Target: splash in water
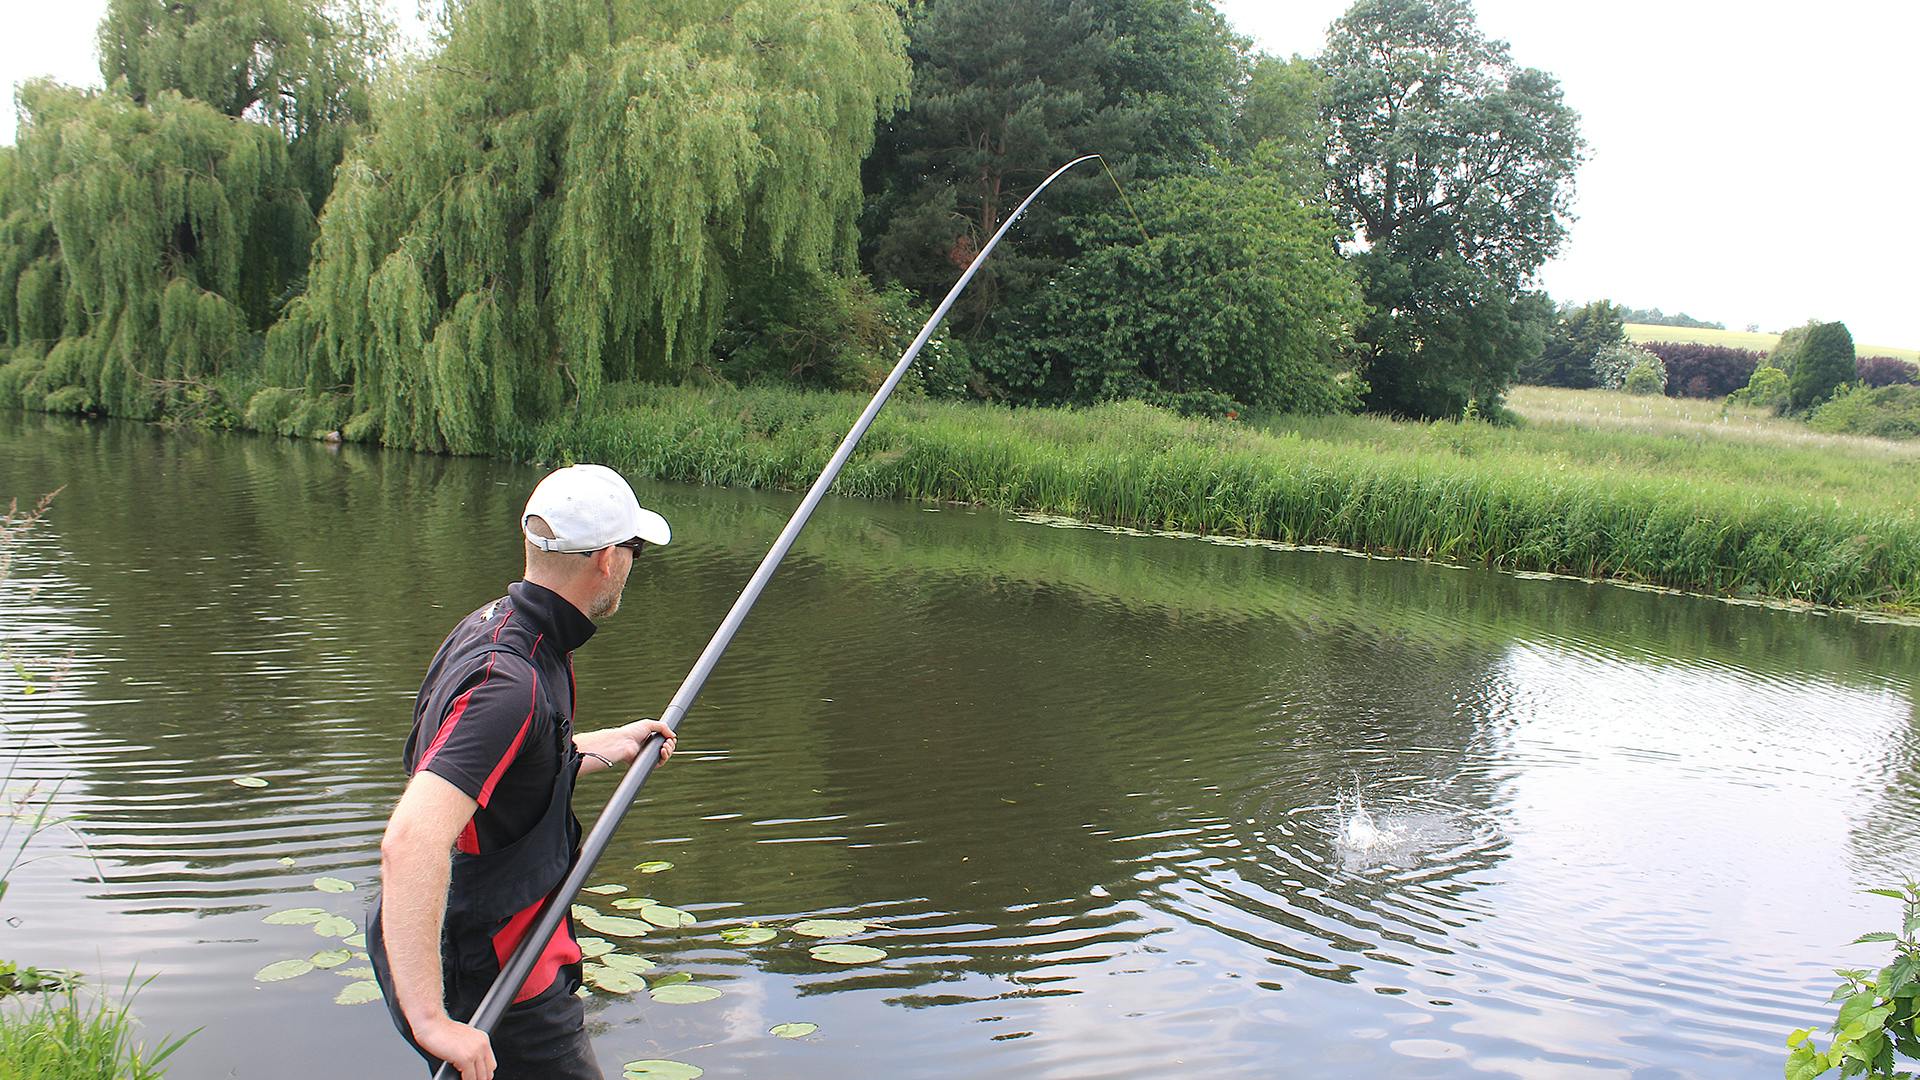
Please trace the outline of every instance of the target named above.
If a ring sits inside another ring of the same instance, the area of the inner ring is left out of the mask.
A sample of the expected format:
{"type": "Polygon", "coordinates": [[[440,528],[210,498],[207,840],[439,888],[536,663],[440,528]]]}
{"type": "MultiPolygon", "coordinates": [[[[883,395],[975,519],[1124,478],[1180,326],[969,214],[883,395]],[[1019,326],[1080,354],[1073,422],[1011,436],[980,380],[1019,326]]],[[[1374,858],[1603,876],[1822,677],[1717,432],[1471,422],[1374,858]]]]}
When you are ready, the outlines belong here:
{"type": "Polygon", "coordinates": [[[1362,796],[1360,785],[1356,776],[1354,789],[1350,797],[1345,791],[1341,793],[1336,811],[1337,837],[1341,845],[1353,851],[1365,852],[1398,845],[1405,839],[1403,831],[1398,825],[1380,820],[1368,809],[1362,796]]]}

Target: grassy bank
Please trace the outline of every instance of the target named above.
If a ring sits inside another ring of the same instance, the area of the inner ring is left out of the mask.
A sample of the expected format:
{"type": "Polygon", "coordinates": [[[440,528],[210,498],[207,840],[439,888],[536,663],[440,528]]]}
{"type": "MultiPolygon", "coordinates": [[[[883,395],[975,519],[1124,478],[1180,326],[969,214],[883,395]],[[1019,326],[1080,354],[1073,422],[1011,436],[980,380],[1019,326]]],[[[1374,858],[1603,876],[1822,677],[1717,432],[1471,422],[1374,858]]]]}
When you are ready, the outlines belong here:
{"type": "MultiPolygon", "coordinates": [[[[1677,327],[1650,324],[1628,323],[1624,326],[1628,340],[1636,343],[1655,342],[1680,342],[1724,346],[1769,353],[1778,343],[1779,335],[1772,333],[1677,327]]],[[[1860,356],[1890,356],[1920,363],[1920,349],[1856,343],[1856,353],[1860,356]]]]}
{"type": "MultiPolygon", "coordinates": [[[[1006,410],[904,399],[888,407],[835,490],[859,496],[964,502],[1004,509],[1029,509],[1124,525],[1262,537],[1521,569],[1613,578],[1712,592],[1910,611],[1920,610],[1920,518],[1910,500],[1914,456],[1872,440],[1835,440],[1802,445],[1748,417],[1745,435],[1730,434],[1715,408],[1695,421],[1657,415],[1603,426],[1576,415],[1583,400],[1598,414],[1603,397],[1565,399],[1521,391],[1514,407],[1540,418],[1518,430],[1475,424],[1407,424],[1367,417],[1285,418],[1261,425],[1184,420],[1132,403],[1082,410],[1006,410]]],[[[796,488],[811,482],[862,402],[848,395],[626,386],[596,408],[528,432],[512,452],[529,460],[595,459],[652,477],[708,484],[796,488]]]]}

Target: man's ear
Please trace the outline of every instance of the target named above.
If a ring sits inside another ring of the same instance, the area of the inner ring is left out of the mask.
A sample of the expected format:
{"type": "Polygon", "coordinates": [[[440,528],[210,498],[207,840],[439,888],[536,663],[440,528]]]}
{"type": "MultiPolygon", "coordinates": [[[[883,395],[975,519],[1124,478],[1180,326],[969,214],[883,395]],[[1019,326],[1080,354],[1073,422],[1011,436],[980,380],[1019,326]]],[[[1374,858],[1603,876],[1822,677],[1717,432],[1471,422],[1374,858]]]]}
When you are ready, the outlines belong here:
{"type": "Polygon", "coordinates": [[[597,575],[604,579],[610,579],[612,575],[612,566],[616,558],[613,554],[614,548],[610,546],[595,551],[590,554],[592,565],[597,575]]]}

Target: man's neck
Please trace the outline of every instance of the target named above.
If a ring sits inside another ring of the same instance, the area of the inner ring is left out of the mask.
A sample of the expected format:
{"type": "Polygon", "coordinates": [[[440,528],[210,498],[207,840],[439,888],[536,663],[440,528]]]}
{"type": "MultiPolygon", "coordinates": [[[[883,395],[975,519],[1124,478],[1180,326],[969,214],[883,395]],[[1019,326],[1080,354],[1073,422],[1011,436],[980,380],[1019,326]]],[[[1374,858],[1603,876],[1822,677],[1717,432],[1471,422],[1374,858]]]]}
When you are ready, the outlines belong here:
{"type": "Polygon", "coordinates": [[[593,597],[588,583],[577,578],[566,582],[559,582],[544,576],[528,573],[523,579],[532,584],[538,585],[558,595],[572,605],[577,611],[591,618],[590,614],[593,597]]]}

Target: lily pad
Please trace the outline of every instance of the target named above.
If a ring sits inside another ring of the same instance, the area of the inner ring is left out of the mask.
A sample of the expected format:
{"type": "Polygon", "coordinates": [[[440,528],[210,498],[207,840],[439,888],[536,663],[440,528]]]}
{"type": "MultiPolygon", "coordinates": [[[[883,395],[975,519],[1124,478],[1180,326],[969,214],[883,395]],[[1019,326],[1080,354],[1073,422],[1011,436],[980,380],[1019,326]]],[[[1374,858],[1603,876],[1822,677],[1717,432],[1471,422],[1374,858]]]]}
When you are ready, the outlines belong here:
{"type": "Polygon", "coordinates": [[[592,959],[612,952],[615,947],[612,943],[603,938],[593,937],[582,937],[576,943],[581,951],[583,959],[592,959]]]}
{"type": "Polygon", "coordinates": [[[814,1033],[818,1030],[818,1025],[807,1022],[792,1022],[777,1025],[769,1030],[769,1034],[782,1038],[801,1038],[814,1033]]]}
{"type": "Polygon", "coordinates": [[[583,965],[583,979],[602,991],[615,994],[629,994],[647,989],[647,982],[643,977],[635,973],[600,964],[583,965]]]}
{"type": "Polygon", "coordinates": [[[594,914],[590,916],[579,918],[577,922],[596,933],[613,937],[631,937],[642,936],[648,932],[648,925],[644,921],[625,917],[594,914]]]}
{"type": "Polygon", "coordinates": [[[336,974],[350,979],[361,980],[369,980],[375,978],[375,971],[369,966],[342,967],[335,970],[336,974]]]}
{"type": "Polygon", "coordinates": [[[257,971],[254,977],[257,981],[268,982],[280,981],[302,975],[314,970],[314,966],[308,959],[288,959],[269,964],[257,971]]]}
{"type": "Polygon", "coordinates": [[[342,948],[319,950],[308,959],[315,968],[328,969],[339,967],[351,960],[353,955],[350,950],[342,948]]]}
{"type": "Polygon", "coordinates": [[[579,920],[599,914],[598,910],[589,906],[578,904],[573,904],[570,908],[570,914],[573,919],[579,920]]]}
{"type": "Polygon", "coordinates": [[[612,907],[621,910],[635,910],[655,905],[658,901],[650,897],[623,897],[612,901],[612,907]]]}
{"type": "Polygon", "coordinates": [[[315,888],[323,892],[332,893],[345,893],[354,891],[354,884],[339,878],[328,876],[323,876],[315,879],[313,883],[315,888]]]}
{"type": "Polygon", "coordinates": [[[653,860],[636,864],[634,869],[645,874],[652,874],[661,872],[671,869],[675,865],[671,861],[659,860],[653,860]]]}
{"type": "Polygon", "coordinates": [[[721,991],[715,988],[692,983],[677,983],[655,988],[650,997],[655,1003],[675,1005],[696,1004],[713,1000],[721,996],[721,991]]]}
{"type": "Polygon", "coordinates": [[[296,860],[291,857],[281,857],[278,861],[282,866],[290,868],[296,865],[296,860]]]}
{"type": "Polygon", "coordinates": [[[274,925],[307,925],[315,923],[328,916],[329,912],[317,907],[303,907],[283,910],[271,913],[262,919],[264,923],[274,925]]]}
{"type": "Polygon", "coordinates": [[[343,944],[358,948],[364,948],[366,944],[366,938],[364,932],[360,932],[343,939],[343,944]]]}
{"type": "Polygon", "coordinates": [[[754,926],[729,928],[721,932],[721,938],[728,943],[738,945],[754,945],[773,940],[778,935],[774,929],[755,925],[754,926]]]}
{"type": "Polygon", "coordinates": [[[680,928],[694,925],[698,920],[689,913],[669,906],[656,904],[641,909],[640,916],[649,923],[665,928],[680,928]]]}
{"type": "Polygon", "coordinates": [[[869,963],[884,959],[887,955],[884,950],[867,946],[850,944],[831,944],[812,947],[809,951],[812,957],[823,962],[846,965],[853,965],[869,963]]]}
{"type": "Polygon", "coordinates": [[[313,923],[313,931],[321,936],[337,938],[343,938],[355,933],[358,928],[351,919],[335,915],[327,915],[313,923]]]}
{"type": "Polygon", "coordinates": [[[378,985],[371,979],[350,983],[341,989],[334,999],[335,1003],[341,1005],[352,1005],[365,1004],[379,999],[381,995],[378,985]]]}
{"type": "Polygon", "coordinates": [[[601,895],[612,895],[627,892],[627,886],[619,884],[608,883],[584,888],[583,892],[601,895]]]}
{"type": "Polygon", "coordinates": [[[267,780],[254,776],[233,777],[231,782],[237,786],[248,788],[265,788],[270,785],[267,780]]]}
{"type": "Polygon", "coordinates": [[[868,928],[866,923],[853,920],[833,919],[811,919],[798,922],[791,928],[795,933],[812,937],[822,938],[848,936],[864,932],[868,928]]]}
{"type": "Polygon", "coordinates": [[[626,1062],[623,1067],[623,1080],[696,1080],[704,1074],[704,1070],[695,1066],[671,1060],[651,1059],[626,1062]]]}
{"type": "Polygon", "coordinates": [[[660,977],[654,981],[655,988],[689,983],[693,980],[690,974],[683,972],[675,972],[660,977]]]}
{"type": "Polygon", "coordinates": [[[645,958],[625,953],[609,953],[599,959],[604,966],[637,974],[652,970],[657,966],[654,962],[645,958]]]}

